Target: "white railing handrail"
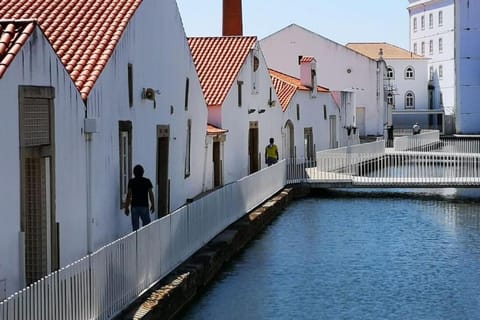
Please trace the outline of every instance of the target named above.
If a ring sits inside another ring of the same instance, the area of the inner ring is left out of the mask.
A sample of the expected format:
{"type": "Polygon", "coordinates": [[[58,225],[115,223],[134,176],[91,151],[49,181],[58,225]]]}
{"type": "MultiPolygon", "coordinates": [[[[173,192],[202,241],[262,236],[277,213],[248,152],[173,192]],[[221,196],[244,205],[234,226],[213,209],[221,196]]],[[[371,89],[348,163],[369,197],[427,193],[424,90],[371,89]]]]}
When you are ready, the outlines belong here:
{"type": "Polygon", "coordinates": [[[143,292],[165,276],[224,229],[283,188],[286,183],[286,160],[276,164],[216,190],[197,200],[176,210],[170,214],[97,250],[93,253],[43,278],[26,288],[12,295],[0,304],[0,320],[18,320],[41,319],[55,320],[82,319],[110,319],[126,307],[143,292]]]}
{"type": "Polygon", "coordinates": [[[433,130],[431,131],[421,132],[420,134],[403,136],[401,137],[395,137],[393,141],[393,149],[397,151],[401,151],[414,150],[420,148],[429,146],[436,143],[440,143],[440,134],[438,130],[433,130]]]}

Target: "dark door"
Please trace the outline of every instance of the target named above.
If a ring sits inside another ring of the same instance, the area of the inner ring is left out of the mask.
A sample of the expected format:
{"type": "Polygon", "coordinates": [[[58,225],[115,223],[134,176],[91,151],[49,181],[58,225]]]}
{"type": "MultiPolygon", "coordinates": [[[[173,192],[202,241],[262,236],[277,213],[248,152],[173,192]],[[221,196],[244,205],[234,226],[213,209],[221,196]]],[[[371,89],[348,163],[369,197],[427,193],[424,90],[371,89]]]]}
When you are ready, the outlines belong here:
{"type": "Polygon", "coordinates": [[[158,216],[161,217],[167,215],[169,212],[169,203],[170,185],[168,175],[169,144],[169,125],[158,125],[157,128],[157,188],[158,192],[157,199],[157,203],[158,216]]]}
{"type": "Polygon", "coordinates": [[[251,174],[259,170],[259,148],[258,143],[259,145],[258,136],[258,126],[256,122],[252,122],[250,123],[249,134],[249,161],[250,167],[249,174],[251,174]]]}

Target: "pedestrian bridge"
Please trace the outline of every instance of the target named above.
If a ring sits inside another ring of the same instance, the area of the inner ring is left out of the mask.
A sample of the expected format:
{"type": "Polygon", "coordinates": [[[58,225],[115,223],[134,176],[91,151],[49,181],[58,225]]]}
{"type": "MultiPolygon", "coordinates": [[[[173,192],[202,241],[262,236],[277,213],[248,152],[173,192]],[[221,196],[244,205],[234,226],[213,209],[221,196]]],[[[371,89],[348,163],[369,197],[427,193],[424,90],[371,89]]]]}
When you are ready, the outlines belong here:
{"type": "Polygon", "coordinates": [[[317,152],[315,159],[292,159],[287,161],[287,182],[292,183],[307,183],[314,187],[323,188],[358,188],[362,187],[373,188],[439,188],[449,187],[472,188],[480,187],[480,149],[479,140],[470,138],[448,139],[440,139],[438,132],[434,131],[418,135],[395,138],[392,148],[385,148],[384,140],[375,142],[317,152]]]}

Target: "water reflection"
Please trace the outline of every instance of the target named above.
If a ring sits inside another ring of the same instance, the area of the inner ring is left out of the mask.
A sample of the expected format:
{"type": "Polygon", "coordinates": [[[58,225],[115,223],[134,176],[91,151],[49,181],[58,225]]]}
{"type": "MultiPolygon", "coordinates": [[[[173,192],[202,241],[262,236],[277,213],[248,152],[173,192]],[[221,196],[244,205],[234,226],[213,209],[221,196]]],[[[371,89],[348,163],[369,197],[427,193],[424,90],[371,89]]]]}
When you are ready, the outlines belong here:
{"type": "Polygon", "coordinates": [[[193,306],[182,315],[182,319],[475,319],[480,319],[480,222],[480,194],[478,189],[424,189],[354,190],[323,190],[317,197],[295,202],[228,267],[222,275],[193,306]]]}

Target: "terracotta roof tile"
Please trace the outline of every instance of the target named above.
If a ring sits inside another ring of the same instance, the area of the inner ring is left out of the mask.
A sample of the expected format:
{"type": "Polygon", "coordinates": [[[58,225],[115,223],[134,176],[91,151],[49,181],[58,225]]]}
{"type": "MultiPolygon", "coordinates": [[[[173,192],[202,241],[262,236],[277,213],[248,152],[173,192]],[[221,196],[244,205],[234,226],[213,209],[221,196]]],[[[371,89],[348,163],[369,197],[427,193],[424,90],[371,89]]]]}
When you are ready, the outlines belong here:
{"type": "Polygon", "coordinates": [[[81,94],[83,99],[86,99],[99,75],[98,71],[93,74],[93,70],[102,71],[111,55],[128,23],[142,0],[12,0],[0,0],[0,20],[12,20],[27,19],[36,20],[69,73],[81,94]],[[78,80],[80,76],[84,76],[88,81],[78,80]],[[100,65],[101,70],[90,67],[100,65]]]}
{"type": "Polygon", "coordinates": [[[257,37],[251,37],[236,36],[232,37],[193,37],[188,39],[193,58],[208,107],[209,106],[217,106],[222,105],[228,92],[233,85],[233,83],[250,52],[254,47],[257,41],[257,37]]]}
{"type": "Polygon", "coordinates": [[[346,44],[346,47],[370,58],[375,60],[379,59],[379,54],[381,48],[382,50],[384,59],[417,59],[426,59],[425,57],[421,56],[409,51],[388,43],[384,42],[377,43],[350,43],[346,44]]]}
{"type": "Polygon", "coordinates": [[[306,63],[314,61],[316,59],[312,56],[303,56],[300,60],[300,62],[308,62],[306,63]]]}
{"type": "Polygon", "coordinates": [[[4,75],[9,66],[33,32],[35,27],[35,22],[31,21],[0,21],[0,79],[4,75]]]}
{"type": "MultiPolygon", "coordinates": [[[[282,109],[284,112],[288,107],[289,103],[297,91],[310,91],[310,88],[301,84],[300,79],[293,77],[272,69],[269,69],[269,71],[274,87],[279,98],[282,109]]],[[[317,86],[317,92],[329,92],[329,89],[321,86],[317,86]]]]}

